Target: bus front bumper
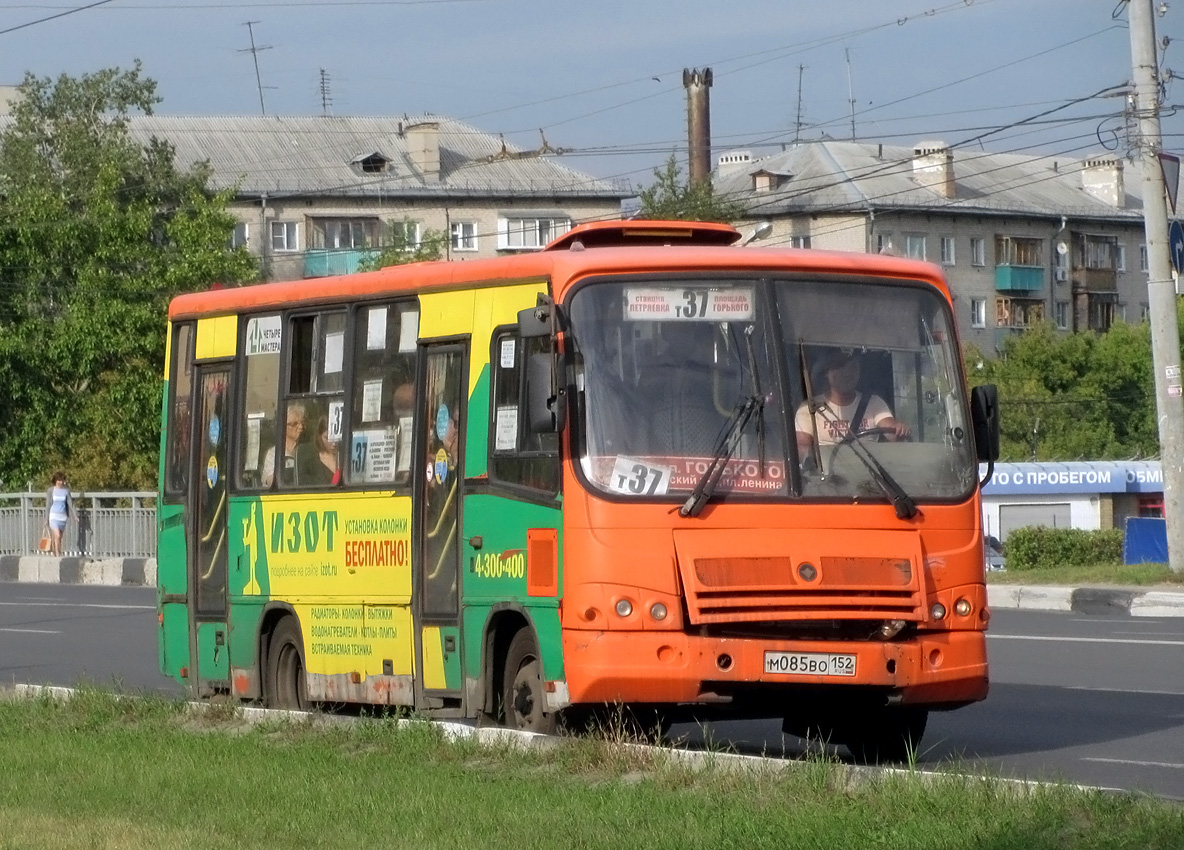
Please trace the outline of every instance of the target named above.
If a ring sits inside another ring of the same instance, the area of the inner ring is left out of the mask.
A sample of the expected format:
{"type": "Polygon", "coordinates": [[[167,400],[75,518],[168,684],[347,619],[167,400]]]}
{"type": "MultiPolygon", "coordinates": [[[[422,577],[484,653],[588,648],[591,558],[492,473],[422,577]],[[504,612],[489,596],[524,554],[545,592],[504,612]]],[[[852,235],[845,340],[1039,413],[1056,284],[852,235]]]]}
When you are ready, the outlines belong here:
{"type": "Polygon", "coordinates": [[[988,688],[985,634],[980,631],[918,632],[905,641],[812,641],[702,636],[683,633],[565,630],[563,634],[567,697],[572,704],[591,703],[717,704],[731,702],[736,694],[795,689],[860,687],[882,689],[890,693],[895,703],[934,707],[953,706],[985,699],[988,688]],[[824,663],[828,673],[788,672],[791,668],[818,669],[824,663]]]}

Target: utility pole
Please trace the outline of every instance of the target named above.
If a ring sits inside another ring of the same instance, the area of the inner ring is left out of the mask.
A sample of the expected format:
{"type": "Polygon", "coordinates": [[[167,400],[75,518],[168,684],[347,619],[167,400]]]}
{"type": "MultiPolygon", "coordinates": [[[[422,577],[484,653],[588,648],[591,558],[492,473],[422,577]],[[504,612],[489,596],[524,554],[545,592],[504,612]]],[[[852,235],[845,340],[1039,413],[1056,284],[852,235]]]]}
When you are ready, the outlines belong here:
{"type": "Polygon", "coordinates": [[[802,121],[801,117],[802,111],[802,83],[805,65],[799,63],[799,74],[797,98],[797,107],[794,143],[800,142],[800,135],[802,127],[802,121]]]}
{"type": "Polygon", "coordinates": [[[331,115],[332,111],[332,98],[330,90],[330,79],[329,74],[326,69],[320,68],[320,95],[322,111],[323,116],[331,115]]]}
{"type": "Polygon", "coordinates": [[[1168,225],[1163,176],[1158,158],[1161,147],[1159,112],[1160,87],[1152,5],[1152,0],[1128,0],[1129,29],[1134,79],[1135,108],[1138,119],[1137,154],[1142,170],[1142,193],[1149,271],[1148,294],[1160,451],[1164,491],[1164,505],[1169,563],[1173,572],[1184,572],[1184,411],[1175,285],[1170,266],[1168,225]]]}
{"type": "Polygon", "coordinates": [[[851,141],[856,141],[856,133],[855,110],[856,102],[853,92],[853,85],[850,60],[849,52],[849,48],[845,48],[845,53],[849,93],[849,102],[851,117],[851,141]]]}
{"type": "Polygon", "coordinates": [[[238,52],[250,52],[253,57],[260,103],[262,115],[266,115],[266,111],[264,103],[263,88],[261,82],[258,60],[258,53],[263,50],[271,49],[269,45],[256,47],[253,35],[253,25],[261,22],[257,21],[249,21],[245,23],[249,30],[251,45],[249,49],[241,50],[238,52]]]}

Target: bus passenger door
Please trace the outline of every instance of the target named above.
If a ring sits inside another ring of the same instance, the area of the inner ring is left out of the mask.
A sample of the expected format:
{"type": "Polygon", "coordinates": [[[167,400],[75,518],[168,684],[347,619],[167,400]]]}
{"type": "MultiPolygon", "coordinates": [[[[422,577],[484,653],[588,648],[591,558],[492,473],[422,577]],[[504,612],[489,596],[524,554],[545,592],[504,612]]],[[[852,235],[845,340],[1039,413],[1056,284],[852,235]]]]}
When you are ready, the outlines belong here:
{"type": "Polygon", "coordinates": [[[462,342],[423,346],[419,379],[419,448],[416,459],[413,512],[413,613],[417,660],[416,705],[429,708],[461,707],[461,676],[459,604],[461,501],[463,486],[463,445],[464,405],[467,393],[466,347],[462,342]]]}
{"type": "Polygon", "coordinates": [[[228,522],[228,447],[230,440],[229,392],[231,371],[228,365],[198,366],[196,373],[197,388],[195,445],[199,447],[192,455],[194,465],[190,477],[189,514],[192,525],[189,542],[190,583],[194,629],[191,643],[195,656],[192,668],[196,673],[197,695],[209,695],[229,687],[229,640],[227,620],[228,522]]]}

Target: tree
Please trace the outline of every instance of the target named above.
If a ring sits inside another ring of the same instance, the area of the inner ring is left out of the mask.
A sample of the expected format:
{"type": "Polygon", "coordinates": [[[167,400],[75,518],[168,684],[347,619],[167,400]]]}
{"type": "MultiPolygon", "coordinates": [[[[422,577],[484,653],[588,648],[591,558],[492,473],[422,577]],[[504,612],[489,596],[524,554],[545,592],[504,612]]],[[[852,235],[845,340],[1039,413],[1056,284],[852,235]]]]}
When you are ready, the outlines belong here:
{"type": "Polygon", "coordinates": [[[715,194],[710,177],[697,183],[684,182],[673,153],[663,169],[654,170],[655,182],[648,188],[638,188],[641,205],[640,218],[655,220],[677,220],[708,221],[729,223],[742,217],[745,212],[743,205],[715,194]]]}
{"type": "Polygon", "coordinates": [[[399,221],[388,222],[383,246],[380,251],[359,263],[359,269],[363,271],[373,271],[384,267],[419,262],[442,260],[448,235],[441,231],[427,229],[418,240],[414,240],[415,224],[409,217],[399,221]]]}
{"type": "Polygon", "coordinates": [[[1083,333],[1063,334],[1043,323],[1005,340],[1000,358],[990,360],[968,345],[965,359],[970,383],[996,383],[999,388],[1001,420],[1001,458],[1010,461],[1042,460],[1113,459],[1156,455],[1158,450],[1151,362],[1149,326],[1117,322],[1104,334],[1083,333]]]}
{"type": "Polygon", "coordinates": [[[253,278],[257,271],[246,251],[227,248],[234,221],[226,211],[233,192],[210,190],[208,165],[199,163],[179,171],[171,145],[156,139],[140,145],[128,133],[129,115],[150,114],[156,102],[155,85],[136,64],[132,70],[109,69],[75,78],[64,75],[53,81],[28,74],[18,89],[23,97],[12,108],[12,122],[0,135],[0,378],[10,403],[0,406],[0,478],[11,484],[44,480],[54,466],[68,469],[75,485],[90,488],[154,488],[156,476],[167,303],[176,294],[208,288],[213,283],[236,284],[253,278]]]}

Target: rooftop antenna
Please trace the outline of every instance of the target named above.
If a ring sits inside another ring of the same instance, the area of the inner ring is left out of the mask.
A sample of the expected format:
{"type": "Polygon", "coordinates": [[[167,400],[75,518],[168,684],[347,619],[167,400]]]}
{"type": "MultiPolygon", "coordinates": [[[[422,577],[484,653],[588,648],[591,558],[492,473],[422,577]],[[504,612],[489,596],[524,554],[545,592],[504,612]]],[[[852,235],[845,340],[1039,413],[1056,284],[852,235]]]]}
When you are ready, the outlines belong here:
{"type": "Polygon", "coordinates": [[[794,143],[799,142],[802,125],[801,115],[802,113],[802,81],[805,67],[804,64],[799,64],[799,74],[795,131],[794,143]]]}
{"type": "Polygon", "coordinates": [[[271,45],[256,46],[253,34],[253,25],[261,22],[259,21],[249,21],[244,23],[248,28],[250,36],[251,46],[249,49],[244,49],[237,52],[250,52],[253,57],[260,103],[262,113],[265,117],[266,112],[258,62],[258,53],[263,50],[271,49],[271,45]]]}
{"type": "Polygon", "coordinates": [[[845,48],[845,53],[847,70],[849,94],[849,102],[851,114],[851,139],[854,143],[856,139],[855,110],[855,99],[853,93],[853,87],[849,52],[849,48],[845,48]]]}
{"type": "Polygon", "coordinates": [[[319,88],[322,110],[323,115],[332,115],[332,98],[330,88],[330,76],[326,69],[322,68],[319,70],[320,76],[320,84],[319,88]]]}

